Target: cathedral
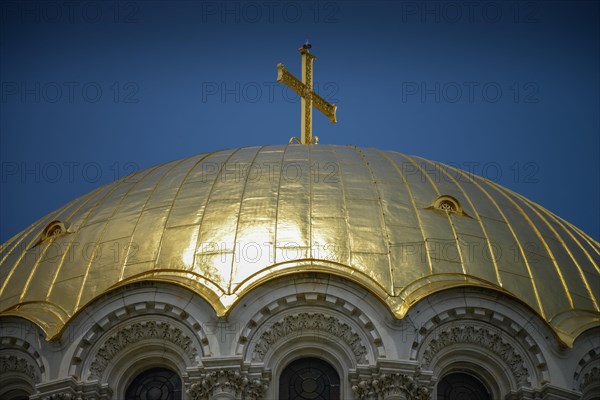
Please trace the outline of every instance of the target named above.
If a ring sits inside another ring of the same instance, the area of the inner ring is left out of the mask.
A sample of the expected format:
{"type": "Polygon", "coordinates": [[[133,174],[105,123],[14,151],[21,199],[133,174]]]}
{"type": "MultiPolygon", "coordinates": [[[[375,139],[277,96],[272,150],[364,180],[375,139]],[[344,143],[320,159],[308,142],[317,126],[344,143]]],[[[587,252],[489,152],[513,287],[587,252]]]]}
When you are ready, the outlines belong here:
{"type": "Polygon", "coordinates": [[[0,399],[5,400],[285,400],[426,400],[542,400],[599,399],[600,391],[600,244],[576,227],[533,202],[489,180],[443,164],[389,150],[320,144],[311,131],[313,106],[335,122],[336,107],[312,92],[312,57],[306,44],[301,50],[303,80],[296,79],[280,63],[278,80],[302,94],[302,136],[285,145],[235,148],[192,156],[139,171],[95,190],[35,222],[0,246],[0,399]]]}

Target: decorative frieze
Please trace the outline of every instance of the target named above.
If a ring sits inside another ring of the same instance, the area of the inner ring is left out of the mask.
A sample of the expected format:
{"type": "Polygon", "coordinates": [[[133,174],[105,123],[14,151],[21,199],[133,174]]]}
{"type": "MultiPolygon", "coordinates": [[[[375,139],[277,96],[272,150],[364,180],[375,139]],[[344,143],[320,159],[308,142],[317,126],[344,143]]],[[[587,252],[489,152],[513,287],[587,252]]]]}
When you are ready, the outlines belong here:
{"type": "Polygon", "coordinates": [[[360,337],[350,326],[335,317],[326,315],[319,313],[300,313],[295,315],[290,315],[275,323],[262,333],[254,348],[253,357],[253,361],[263,361],[270,348],[277,342],[292,335],[310,331],[322,332],[324,334],[332,335],[346,344],[351,350],[358,364],[363,364],[367,363],[367,349],[360,337]]]}
{"type": "Polygon", "coordinates": [[[167,341],[177,346],[181,349],[181,354],[186,355],[192,362],[196,359],[198,352],[194,346],[192,339],[179,329],[165,322],[157,321],[150,321],[131,324],[120,329],[109,337],[101,346],[98,350],[90,367],[90,379],[99,379],[110,362],[119,352],[127,346],[148,339],[157,339],[167,341]]]}
{"type": "Polygon", "coordinates": [[[586,387],[594,383],[600,382],[600,368],[596,367],[592,367],[583,377],[580,386],[580,391],[584,391],[586,387]]]}
{"type": "Polygon", "coordinates": [[[39,383],[40,379],[38,374],[34,365],[30,364],[26,358],[19,357],[12,355],[7,356],[0,356],[0,374],[3,374],[11,372],[15,372],[24,374],[30,378],[31,378],[34,383],[39,383]]]}
{"type": "Polygon", "coordinates": [[[528,378],[530,375],[528,370],[522,357],[510,343],[502,339],[501,336],[483,327],[469,326],[453,326],[437,335],[429,344],[422,356],[421,361],[423,367],[428,367],[437,353],[449,346],[457,344],[473,344],[484,348],[492,352],[505,363],[518,383],[523,386],[529,386],[528,378]]]}

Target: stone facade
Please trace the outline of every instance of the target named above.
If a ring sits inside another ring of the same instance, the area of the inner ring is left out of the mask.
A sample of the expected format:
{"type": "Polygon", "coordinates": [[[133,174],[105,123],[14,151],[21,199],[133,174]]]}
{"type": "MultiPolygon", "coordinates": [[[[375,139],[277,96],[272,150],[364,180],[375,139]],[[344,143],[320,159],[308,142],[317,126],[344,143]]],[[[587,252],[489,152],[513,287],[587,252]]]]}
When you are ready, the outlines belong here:
{"type": "Polygon", "coordinates": [[[112,400],[123,399],[132,380],[147,368],[162,367],[175,372],[181,378],[183,399],[191,400],[244,399],[278,399],[281,373],[290,362],[303,357],[318,357],[329,363],[339,374],[341,399],[436,399],[438,381],[452,372],[470,373],[486,385],[493,399],[593,399],[600,390],[600,332],[595,328],[582,333],[571,348],[565,347],[543,320],[521,303],[482,288],[455,288],[435,293],[413,306],[404,319],[396,320],[378,299],[365,289],[340,277],[304,273],[292,279],[277,279],[260,286],[239,302],[227,317],[219,318],[202,298],[174,285],[148,282],[118,289],[97,300],[70,323],[58,341],[45,341],[39,328],[23,319],[7,317],[0,320],[0,399],[31,398],[41,400],[77,399],[112,400]]]}

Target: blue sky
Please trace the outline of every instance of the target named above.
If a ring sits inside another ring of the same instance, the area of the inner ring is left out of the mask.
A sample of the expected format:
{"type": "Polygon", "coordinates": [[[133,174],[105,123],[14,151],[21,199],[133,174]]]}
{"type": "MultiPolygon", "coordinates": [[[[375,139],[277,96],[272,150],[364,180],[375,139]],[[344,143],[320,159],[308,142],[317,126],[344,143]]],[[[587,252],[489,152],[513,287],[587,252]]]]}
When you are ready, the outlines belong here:
{"type": "Polygon", "coordinates": [[[299,77],[300,59],[297,49],[307,38],[314,45],[316,89],[328,100],[338,104],[338,125],[331,125],[323,115],[315,114],[313,129],[323,143],[348,144],[403,152],[455,165],[487,177],[543,205],[599,240],[600,232],[599,6],[597,2],[542,2],[290,1],[278,3],[265,1],[114,1],[0,2],[0,243],[5,241],[42,216],[97,187],[136,170],[191,155],[231,147],[285,143],[299,131],[299,101],[291,92],[274,83],[278,61],[299,77]]]}

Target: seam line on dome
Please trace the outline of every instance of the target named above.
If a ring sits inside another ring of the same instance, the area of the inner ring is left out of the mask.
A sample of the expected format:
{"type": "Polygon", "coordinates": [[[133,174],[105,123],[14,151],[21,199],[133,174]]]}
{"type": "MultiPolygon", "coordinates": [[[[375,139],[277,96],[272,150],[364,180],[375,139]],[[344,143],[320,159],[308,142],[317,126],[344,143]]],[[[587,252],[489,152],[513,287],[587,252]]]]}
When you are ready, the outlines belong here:
{"type": "MultiPolygon", "coordinates": [[[[537,227],[521,206],[517,204],[514,200],[503,191],[498,188],[488,184],[488,185],[501,194],[513,204],[521,214],[530,226],[531,226],[546,250],[558,275],[567,297],[569,303],[571,308],[575,308],[574,307],[573,301],[561,271],[557,263],[553,253],[537,227]]],[[[481,177],[478,178],[483,181],[481,177]]]]}
{"type": "Polygon", "coordinates": [[[273,260],[274,264],[277,264],[277,236],[279,216],[279,205],[281,185],[283,172],[283,168],[286,152],[290,145],[288,144],[284,146],[282,154],[279,173],[279,177],[277,189],[277,194],[275,208],[276,206],[275,215],[274,239],[273,248],[273,260]]]}
{"type": "MultiPolygon", "coordinates": [[[[15,245],[9,250],[0,262],[1,267],[12,252],[34,231],[39,229],[53,219],[56,219],[68,210],[68,205],[74,205],[75,200],[61,209],[56,215],[52,213],[43,218],[37,223],[32,224],[29,229],[26,230],[15,245]]],[[[1,288],[0,289],[0,298],[2,295],[4,290],[17,267],[28,250],[34,242],[37,236],[35,234],[32,239],[22,252],[5,279],[1,288]]],[[[68,215],[67,220],[71,218],[81,207],[89,201],[92,196],[102,188],[101,187],[94,190],[82,199],[82,204],[74,210],[68,215]]],[[[25,290],[23,290],[20,297],[22,296],[25,290]]]]}
{"type": "MultiPolygon", "coordinates": [[[[40,229],[40,227],[46,224],[54,218],[54,216],[48,215],[37,223],[35,223],[21,235],[21,237],[15,245],[9,250],[0,263],[0,266],[3,266],[5,261],[24,240],[34,231],[40,229]]],[[[21,253],[13,265],[7,276],[4,281],[0,290],[0,298],[3,294],[4,290],[8,284],[9,281],[16,270],[20,262],[25,255],[27,251],[36,241],[37,235],[33,235],[31,240],[26,247],[26,248],[21,251],[21,253]]]]}
{"type": "MultiPolygon", "coordinates": [[[[389,157],[386,153],[380,150],[377,150],[393,167],[401,178],[406,188],[412,204],[414,212],[418,222],[419,228],[423,238],[423,242],[425,247],[425,251],[429,267],[429,275],[433,274],[433,266],[429,249],[428,243],[423,227],[422,221],[411,189],[403,173],[394,160],[389,157]]],[[[395,153],[402,157],[404,155],[400,153],[395,153]]]]}
{"type": "MultiPolygon", "coordinates": [[[[565,224],[569,227],[575,232],[594,250],[597,255],[600,255],[600,249],[598,246],[598,242],[597,242],[593,239],[592,239],[584,232],[580,229],[574,225],[568,222],[563,220],[564,225],[565,224]]],[[[600,269],[598,266],[598,264],[594,263],[596,268],[600,274],[600,269]]],[[[560,219],[560,217],[555,216],[555,217],[560,219]]],[[[552,212],[548,211],[546,211],[550,213],[552,212]]]]}
{"type": "MultiPolygon", "coordinates": [[[[340,174],[340,188],[342,192],[342,196],[343,202],[342,201],[344,215],[345,229],[346,237],[348,238],[346,250],[347,250],[347,262],[350,266],[351,253],[350,249],[349,232],[349,217],[347,199],[346,194],[347,194],[344,182],[344,175],[342,166],[340,158],[338,157],[337,146],[332,149],[332,151],[338,166],[340,174]]],[[[340,262],[342,261],[340,258],[340,262]]]]}
{"type": "MultiPolygon", "coordinates": [[[[243,202],[247,187],[249,175],[246,177],[240,198],[237,218],[236,221],[236,228],[234,236],[233,247],[233,254],[236,254],[237,243],[237,239],[239,231],[240,221],[243,206],[243,202]]],[[[230,268],[229,282],[228,283],[227,293],[230,294],[232,293],[232,287],[233,273],[235,265],[235,257],[232,257],[230,268]]],[[[267,147],[263,144],[256,152],[249,165],[247,170],[249,174],[259,154],[264,147],[267,147]]]]}
{"type": "MultiPolygon", "coordinates": [[[[76,238],[74,237],[72,241],[68,245],[64,251],[62,257],[58,266],[53,276],[52,280],[45,297],[46,301],[50,302],[49,300],[60,271],[61,271],[68,253],[70,252],[72,248],[76,238]]],[[[84,226],[87,221],[92,214],[94,210],[98,207],[101,202],[109,196],[118,188],[122,186],[125,182],[125,177],[120,181],[116,181],[117,183],[104,194],[90,209],[79,226],[84,226]]],[[[97,189],[92,192],[85,202],[84,202],[70,215],[72,216],[86,205],[96,193],[104,189],[106,185],[104,185],[97,189]]],[[[77,237],[80,235],[76,232],[77,237]]]]}
{"type": "MultiPolygon", "coordinates": [[[[312,150],[311,152],[312,146],[308,146],[307,150],[308,156],[308,170],[309,192],[308,200],[309,208],[308,215],[309,219],[308,226],[309,231],[308,238],[308,242],[309,258],[313,260],[313,238],[312,234],[313,222],[313,211],[312,207],[313,199],[313,187],[312,182],[313,178],[311,168],[312,164],[311,162],[312,150]]],[[[317,138],[317,145],[318,143],[318,136],[317,138]]]]}
{"type": "MultiPolygon", "coordinates": [[[[208,205],[210,203],[212,194],[218,181],[220,178],[223,170],[231,158],[238,152],[243,148],[237,148],[232,151],[226,159],[221,165],[218,172],[215,177],[212,183],[203,208],[203,212],[200,220],[198,226],[198,236],[197,234],[195,249],[194,254],[194,258],[192,266],[192,270],[195,268],[197,251],[200,243],[201,237],[201,232],[208,205]]],[[[219,284],[215,283],[217,287],[223,291],[223,294],[230,294],[220,286],[222,282],[219,284]]],[[[182,185],[179,187],[183,187],[183,183],[182,185]]]]}
{"type": "MultiPolygon", "coordinates": [[[[151,192],[147,197],[137,219],[129,241],[127,245],[127,252],[124,257],[119,276],[118,282],[121,282],[123,279],[125,271],[129,257],[131,248],[135,234],[136,233],[143,214],[147,207],[147,206],[158,187],[165,177],[170,174],[173,170],[183,163],[186,159],[185,158],[174,163],[174,165],[162,174],[162,175],[154,185],[151,192]]],[[[165,226],[163,226],[161,237],[157,250],[156,257],[157,261],[160,253],[162,241],[168,220],[168,215],[165,219],[165,226]]],[[[170,211],[174,205],[174,201],[173,201],[169,210],[170,211]]]]}
{"type": "MultiPolygon", "coordinates": [[[[596,271],[600,274],[600,267],[596,263],[594,259],[587,249],[583,245],[575,236],[569,228],[574,228],[571,224],[563,220],[541,206],[534,203],[535,206],[539,209],[546,212],[549,215],[563,228],[578,245],[586,255],[588,259],[596,271]]],[[[586,240],[586,241],[598,254],[598,250],[593,246],[593,244],[586,240]]],[[[575,233],[581,233],[575,230],[575,233]]]]}
{"type": "MultiPolygon", "coordinates": [[[[76,301],[74,311],[78,310],[80,305],[81,300],[90,271],[93,263],[96,256],[97,251],[101,244],[104,236],[106,232],[108,225],[108,220],[114,217],[116,213],[121,207],[123,203],[128,196],[134,188],[140,184],[143,180],[147,176],[160,167],[161,166],[156,166],[156,167],[149,169],[147,173],[145,174],[128,188],[125,194],[121,198],[111,214],[107,221],[104,225],[100,234],[98,238],[95,242],[95,245],[87,266],[76,301]]],[[[125,182],[128,179],[124,179],[125,182]]]]}
{"type": "Polygon", "coordinates": [[[394,282],[392,266],[391,258],[391,254],[389,229],[385,218],[385,214],[381,200],[381,193],[379,190],[375,176],[371,167],[367,161],[364,154],[358,147],[354,147],[355,151],[358,153],[367,169],[368,169],[371,177],[372,183],[374,187],[378,197],[378,202],[380,210],[381,216],[381,220],[385,233],[386,241],[385,245],[387,249],[388,268],[389,272],[390,286],[390,293],[395,294],[394,282]]]}
{"type": "MultiPolygon", "coordinates": [[[[457,251],[459,255],[461,265],[461,269],[464,275],[467,275],[466,268],[460,244],[450,213],[446,213],[446,216],[454,237],[456,244],[457,251]]],[[[425,172],[422,167],[415,162],[410,156],[406,155],[404,157],[417,167],[427,178],[437,195],[440,196],[441,194],[438,188],[433,180],[428,173],[425,172]]]]}
{"type": "Polygon", "coordinates": [[[516,197],[530,208],[548,227],[553,232],[556,237],[573,261],[579,273],[579,275],[589,295],[596,310],[599,311],[598,305],[596,301],[595,297],[583,272],[579,263],[576,259],[560,234],[554,228],[543,215],[530,204],[531,201],[525,200],[522,196],[518,195],[514,197],[516,197]]]}
{"type": "MultiPolygon", "coordinates": [[[[177,189],[165,218],[165,227],[163,230],[163,236],[161,236],[157,251],[156,261],[159,258],[163,243],[164,237],[164,231],[167,225],[174,206],[180,193],[181,189],[185,184],[189,176],[194,169],[203,161],[212,155],[213,155],[221,151],[219,150],[208,153],[205,153],[199,157],[197,161],[192,165],[186,173],[177,189]]],[[[186,158],[181,161],[184,162],[190,158],[186,158]]],[[[195,258],[192,264],[192,270],[195,262],[195,258]]],[[[198,248],[196,246],[195,250],[198,248]]]]}
{"type": "MultiPolygon", "coordinates": [[[[34,275],[38,268],[40,263],[42,262],[48,249],[49,249],[53,242],[47,242],[46,248],[45,246],[37,257],[35,262],[24,285],[19,298],[19,303],[23,301],[28,290],[34,275]]],[[[73,215],[86,204],[89,200],[91,195],[95,193],[102,188],[96,188],[90,195],[86,197],[85,201],[80,205],[74,209],[68,210],[70,208],[65,207],[52,217],[57,221],[61,215],[65,213],[69,210],[69,213],[67,215],[66,220],[70,220],[73,215]]],[[[61,258],[61,262],[59,265],[63,264],[61,258]]],[[[17,264],[15,267],[19,266],[17,264]]]]}
{"type": "Polygon", "coordinates": [[[26,281],[21,292],[18,303],[21,303],[25,297],[25,296],[29,289],[29,287],[38,268],[40,263],[44,260],[47,250],[51,247],[54,242],[52,241],[46,241],[46,245],[38,255],[34,264],[30,271],[26,281]]]}
{"type": "Polygon", "coordinates": [[[469,180],[483,192],[496,208],[504,220],[514,239],[518,247],[524,262],[525,267],[528,273],[536,301],[539,308],[540,314],[545,320],[546,318],[545,313],[539,294],[535,281],[534,281],[530,266],[522,245],[515,231],[510,222],[496,201],[485,188],[463,171],[448,164],[448,167],[456,171],[469,180]]]}
{"type": "MultiPolygon", "coordinates": [[[[443,173],[451,179],[460,190],[470,205],[472,209],[485,237],[488,248],[492,257],[492,262],[494,266],[496,276],[499,286],[503,287],[495,253],[488,234],[482,221],[480,215],[471,199],[467,194],[462,186],[454,177],[447,172],[445,168],[439,168],[443,173]]],[[[415,157],[432,165],[437,168],[439,164],[434,163],[421,157],[415,157]]]]}
{"type": "MultiPolygon", "coordinates": [[[[4,243],[0,244],[0,253],[4,252],[4,256],[0,260],[0,267],[6,259],[31,232],[38,229],[42,226],[47,225],[49,219],[51,222],[50,216],[57,217],[61,214],[52,214],[61,210],[63,212],[77,205],[78,201],[85,202],[89,201],[89,197],[99,191],[102,187],[93,190],[92,191],[69,202],[59,209],[54,211],[49,214],[42,217],[40,221],[35,221],[22,231],[14,235],[4,243]],[[12,246],[10,245],[16,243],[12,246]]],[[[80,206],[66,218],[70,218],[81,206],[80,206]]],[[[29,245],[26,249],[30,249],[29,245]]]]}

